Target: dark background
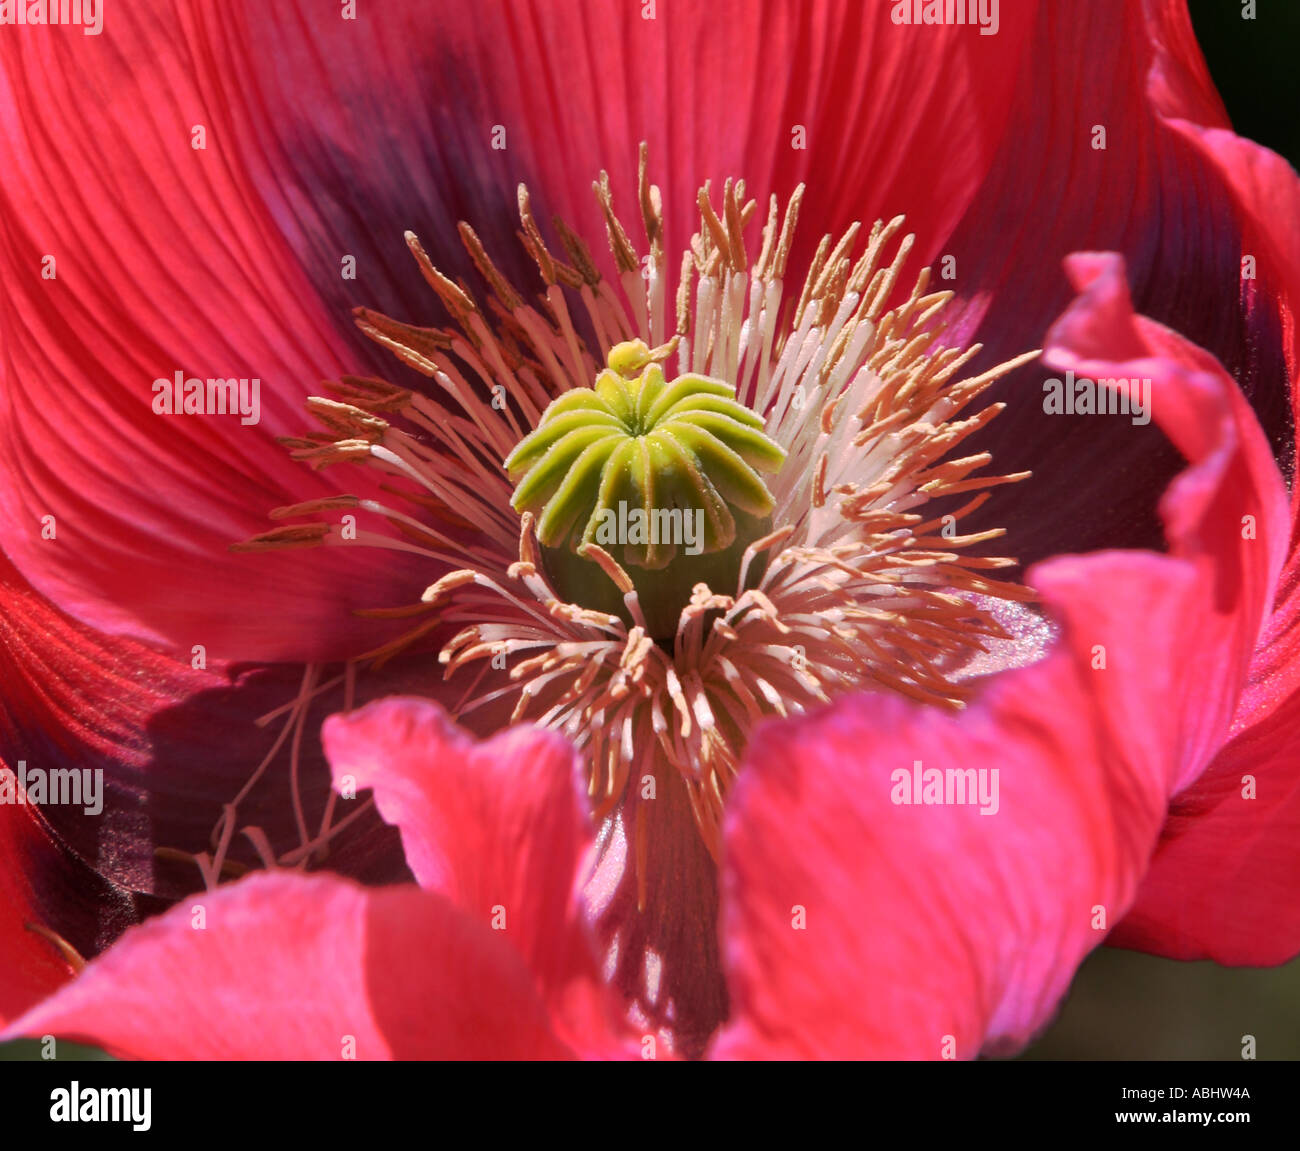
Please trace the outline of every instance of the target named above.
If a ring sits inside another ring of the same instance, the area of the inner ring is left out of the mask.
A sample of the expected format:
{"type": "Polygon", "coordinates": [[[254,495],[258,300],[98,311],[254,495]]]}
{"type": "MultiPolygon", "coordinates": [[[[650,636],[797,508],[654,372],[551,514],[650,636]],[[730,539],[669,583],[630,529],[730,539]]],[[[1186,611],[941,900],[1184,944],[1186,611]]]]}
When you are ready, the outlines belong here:
{"type": "MultiPolygon", "coordinates": [[[[1274,969],[1227,969],[1212,963],[1181,963],[1103,947],[1098,949],[1079,972],[1058,1020],[1021,1059],[1241,1059],[1243,1034],[1256,1036],[1258,1059],[1300,1059],[1300,960],[1274,969]]],[[[1255,20],[1242,19],[1242,0],[1188,0],[1203,55],[1237,133],[1275,150],[1300,169],[1300,0],[1257,0],[1255,20]]]]}
{"type": "Polygon", "coordinates": [[[1188,5],[1201,49],[1236,132],[1283,154],[1294,167],[1300,166],[1300,9],[1300,0],[1257,0],[1255,20],[1243,20],[1241,0],[1190,0],[1188,5]]]}

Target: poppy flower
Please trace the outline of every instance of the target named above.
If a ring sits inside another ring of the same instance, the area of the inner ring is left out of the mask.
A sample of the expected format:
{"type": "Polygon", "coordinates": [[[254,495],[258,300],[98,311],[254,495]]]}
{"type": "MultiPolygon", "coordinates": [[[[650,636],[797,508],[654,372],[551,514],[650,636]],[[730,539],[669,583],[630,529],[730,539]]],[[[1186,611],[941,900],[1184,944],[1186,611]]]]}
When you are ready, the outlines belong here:
{"type": "Polygon", "coordinates": [[[3,420],[11,678],[4,760],[104,764],[109,818],[11,806],[5,844],[25,882],[6,898],[4,948],[32,976],[11,993],[13,1016],[63,978],[50,946],[103,956],[11,1028],[82,1035],[129,1054],[259,1054],[338,1056],[346,1035],[366,1054],[613,1055],[648,1033],[679,1054],[964,1056],[1022,1045],[1050,1018],[1081,958],[1104,938],[1183,957],[1274,963],[1296,952],[1294,909],[1271,919],[1273,895],[1290,875],[1293,519],[1279,463],[1291,459],[1296,176],[1279,159],[1231,134],[1179,4],[1006,12],[994,36],[970,27],[908,25],[846,5],[617,12],[505,4],[447,14],[432,45],[411,13],[364,20],[126,13],[103,33],[112,56],[67,38],[5,42],[6,266],[15,270],[3,420]],[[1089,386],[1094,405],[1149,396],[1151,423],[1053,412],[1042,391],[1049,372],[1089,386]],[[259,411],[186,414],[185,381],[258,379],[259,411]],[[235,995],[268,1019],[257,1049],[194,1036],[235,995]],[[212,889],[113,941],[124,923],[179,897],[185,852],[212,889]],[[143,970],[173,972],[168,1020],[135,1013],[143,970]],[[568,791],[576,771],[600,826],[591,860],[568,791]],[[79,910],[60,894],[78,867],[106,888],[79,910]],[[402,236],[442,319],[393,258],[402,236]],[[981,804],[932,802],[934,780],[979,792],[981,804]],[[223,752],[191,757],[202,728],[235,734],[223,752]],[[278,872],[322,863],[378,886],[278,872]],[[633,525],[680,511],[668,544],[633,525]],[[343,948],[354,960],[346,989],[323,958],[343,948]],[[97,97],[65,107],[74,68],[97,97]],[[222,875],[261,862],[277,872],[219,885],[222,875]],[[335,793],[312,733],[330,709],[325,738],[335,793]],[[252,962],[275,973],[260,989],[239,975],[252,962]],[[790,61],[788,83],[771,83],[769,60],[790,61]],[[154,405],[175,376],[182,403],[154,405]],[[1108,84],[1081,83],[1084,59],[1108,84]]]}

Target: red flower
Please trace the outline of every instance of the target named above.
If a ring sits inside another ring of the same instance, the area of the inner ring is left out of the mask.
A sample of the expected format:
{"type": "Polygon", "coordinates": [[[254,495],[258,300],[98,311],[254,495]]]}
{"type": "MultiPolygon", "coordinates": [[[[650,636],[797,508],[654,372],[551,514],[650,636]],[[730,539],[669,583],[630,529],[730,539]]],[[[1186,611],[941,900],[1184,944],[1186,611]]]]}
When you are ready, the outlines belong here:
{"type": "MultiPolygon", "coordinates": [[[[962,1056],[1026,1040],[1047,1020],[1081,958],[1123,918],[1111,940],[1186,957],[1273,963],[1296,952],[1300,912],[1276,899],[1292,880],[1295,550],[1277,452],[1291,460],[1297,177],[1274,156],[1230,134],[1179,4],[1004,12],[997,36],[949,27],[900,28],[854,7],[710,6],[706,13],[534,9],[508,3],[449,16],[433,38],[407,13],[351,23],[213,14],[114,13],[98,46],[76,37],[10,38],[0,45],[7,100],[1,253],[16,305],[4,315],[6,576],[4,760],[107,766],[109,819],[0,808],[25,884],[0,907],[0,944],[31,977],[3,1008],[13,1014],[51,987],[49,941],[17,926],[35,919],[90,954],[184,885],[154,858],[155,845],[196,849],[273,740],[232,726],[274,708],[286,670],[241,671],[241,661],[311,661],[285,729],[294,803],[228,810],[214,845],[255,822],[254,847],[297,865],[331,847],[336,869],[377,881],[402,877],[372,811],[337,837],[307,705],[331,707],[319,661],[354,658],[397,634],[353,610],[407,604],[443,572],[412,553],[340,547],[249,556],[226,545],[261,532],[265,510],[350,495],[382,504],[387,488],[295,465],[270,439],[301,433],[303,388],[326,377],[395,376],[343,326],[354,301],[409,317],[427,312],[395,244],[414,225],[440,266],[469,271],[446,244],[456,217],[470,218],[508,281],[532,285],[509,259],[510,200],[518,179],[589,238],[604,228],[582,185],[607,165],[615,203],[638,203],[628,166],[642,137],[665,166],[663,249],[680,252],[699,181],[744,175],[759,203],[808,181],[787,282],[801,283],[820,233],[905,209],[924,262],[955,269],[948,344],[984,341],[973,374],[1043,343],[1048,369],[1087,378],[1149,379],[1158,429],[1046,416],[1039,370],[1014,372],[985,395],[1010,406],[971,442],[1004,472],[1034,471],[962,523],[963,534],[1006,525],[1003,553],[1042,562],[1025,574],[1054,632],[1019,613],[1020,627],[952,717],[881,691],[834,690],[832,706],[733,740],[745,755],[714,843],[687,776],[653,765],[654,803],[619,785],[587,897],[612,984],[683,1051],[725,1054],[962,1056]],[[261,379],[260,420],[161,418],[149,406],[151,381],[183,376],[261,379]],[[898,804],[892,781],[915,763],[1001,771],[999,811],[898,804]],[[100,872],[106,891],[78,918],[51,863],[100,872]],[[239,737],[230,751],[192,760],[196,720],[239,737]],[[72,102],[73,72],[91,88],[72,102]]],[[[346,1034],[363,1054],[607,1054],[617,1049],[570,900],[583,842],[555,735],[508,733],[480,746],[490,787],[420,741],[463,746],[414,701],[391,701],[331,722],[330,758],[374,795],[423,888],[365,891],[339,879],[258,876],[204,896],[208,928],[190,927],[190,901],[134,932],[13,1029],[85,1035],[132,1054],[243,1054],[241,1046],[200,1047],[201,1021],[233,995],[274,1012],[250,1054],[338,1055],[346,1034]],[[175,1012],[139,1021],[140,970],[174,971],[175,1012]],[[547,753],[534,778],[514,744],[533,739],[547,753]],[[258,989],[242,974],[252,963],[274,974],[258,989]]],[[[417,654],[357,687],[443,696],[417,654]]],[[[367,313],[369,324],[407,347],[419,338],[367,313]]]]}

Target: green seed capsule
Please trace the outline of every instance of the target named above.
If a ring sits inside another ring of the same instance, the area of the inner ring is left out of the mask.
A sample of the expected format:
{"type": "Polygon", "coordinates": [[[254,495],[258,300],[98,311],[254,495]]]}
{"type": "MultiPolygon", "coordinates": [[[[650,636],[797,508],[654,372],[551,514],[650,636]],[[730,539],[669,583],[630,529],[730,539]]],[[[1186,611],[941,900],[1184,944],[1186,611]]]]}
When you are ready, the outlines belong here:
{"type": "Polygon", "coordinates": [[[773,499],[760,473],[775,474],[784,462],[785,452],[763,432],[763,420],[736,400],[734,387],[718,380],[688,373],[668,382],[643,341],[617,344],[592,388],[573,389],[551,403],[536,430],[522,440],[504,463],[516,485],[512,507],[536,514],[538,539],[544,546],[577,552],[583,544],[598,543],[623,565],[660,571],[681,557],[723,552],[738,544],[738,521],[748,538],[772,511],[773,499]]]}

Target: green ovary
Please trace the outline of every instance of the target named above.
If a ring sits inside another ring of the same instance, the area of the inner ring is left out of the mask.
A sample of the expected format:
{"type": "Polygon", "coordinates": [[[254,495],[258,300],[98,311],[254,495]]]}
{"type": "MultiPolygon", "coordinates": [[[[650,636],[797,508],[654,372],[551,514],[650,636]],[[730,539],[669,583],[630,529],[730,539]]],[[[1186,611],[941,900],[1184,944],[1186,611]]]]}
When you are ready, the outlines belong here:
{"type": "Polygon", "coordinates": [[[613,347],[594,387],[573,389],[551,403],[536,430],[523,439],[504,462],[511,479],[517,482],[511,506],[534,514],[549,578],[565,600],[629,618],[616,586],[581,549],[595,543],[613,556],[631,577],[652,635],[663,640],[675,634],[679,613],[697,582],[706,582],[715,591],[734,595],[744,549],[771,530],[772,497],[760,474],[778,472],[786,453],[763,432],[763,419],[735,400],[735,388],[719,380],[688,373],[668,382],[647,346],[639,339],[613,347]]]}

